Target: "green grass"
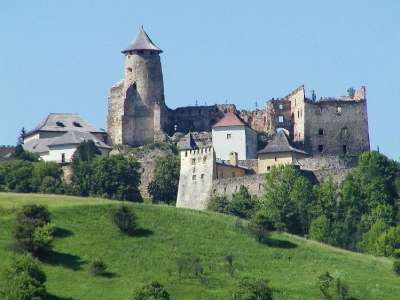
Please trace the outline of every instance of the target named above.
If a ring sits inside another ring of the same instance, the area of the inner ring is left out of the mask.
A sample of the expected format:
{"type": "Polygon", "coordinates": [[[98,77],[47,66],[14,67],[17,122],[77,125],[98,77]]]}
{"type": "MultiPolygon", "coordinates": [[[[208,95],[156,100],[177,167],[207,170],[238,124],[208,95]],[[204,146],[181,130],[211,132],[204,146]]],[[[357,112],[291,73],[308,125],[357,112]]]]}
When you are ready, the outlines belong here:
{"type": "Polygon", "coordinates": [[[322,273],[328,271],[332,274],[339,275],[349,283],[351,295],[357,299],[400,299],[400,278],[393,274],[391,260],[364,255],[342,250],[286,234],[272,234],[272,241],[269,245],[259,244],[237,225],[235,218],[218,214],[144,204],[131,204],[138,215],[139,226],[143,229],[140,236],[128,237],[120,234],[110,223],[109,210],[119,202],[109,200],[59,196],[0,194],[0,270],[9,263],[10,255],[8,248],[12,241],[11,233],[15,215],[15,209],[24,204],[31,203],[46,204],[50,208],[55,226],[62,229],[62,235],[54,242],[54,251],[43,265],[48,278],[46,285],[49,293],[54,295],[53,299],[83,299],[87,300],[116,299],[127,299],[134,288],[140,284],[153,280],[157,280],[164,284],[173,299],[227,299],[236,278],[231,278],[224,266],[224,256],[233,253],[236,270],[235,277],[247,276],[269,278],[271,287],[279,291],[276,299],[319,299],[317,277],[322,273]],[[201,258],[208,280],[207,285],[196,279],[188,278],[178,279],[176,259],[183,255],[195,255],[201,258]],[[92,257],[101,257],[108,266],[109,277],[92,277],[88,271],[88,264],[92,257]]]}

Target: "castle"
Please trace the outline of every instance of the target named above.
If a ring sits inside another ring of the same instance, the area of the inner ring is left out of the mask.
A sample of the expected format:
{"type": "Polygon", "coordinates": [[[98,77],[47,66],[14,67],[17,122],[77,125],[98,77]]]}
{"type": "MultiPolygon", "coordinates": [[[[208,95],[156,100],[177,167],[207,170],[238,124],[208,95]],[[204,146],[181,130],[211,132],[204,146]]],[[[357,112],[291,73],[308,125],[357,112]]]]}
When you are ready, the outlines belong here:
{"type": "MultiPolygon", "coordinates": [[[[285,148],[290,149],[283,153],[290,153],[290,161],[297,164],[302,169],[316,172],[345,170],[351,167],[359,154],[370,150],[368,123],[366,91],[364,86],[348,96],[330,98],[310,99],[306,97],[304,86],[300,86],[284,97],[267,101],[264,108],[251,111],[240,111],[232,104],[205,106],[192,106],[173,109],[168,108],[165,102],[162,68],[160,57],[162,50],[156,46],[142,28],[134,41],[122,52],[125,56],[124,79],[111,88],[108,105],[108,134],[113,144],[136,146],[166,140],[177,132],[185,134],[191,132],[210,132],[213,126],[228,113],[233,113],[258,135],[259,140],[267,144],[272,142],[278,131],[285,131],[285,136],[275,140],[278,145],[276,149],[285,148]],[[301,157],[292,153],[304,153],[301,157]]],[[[227,180],[227,177],[218,178],[218,165],[213,148],[201,148],[194,146],[189,135],[189,148],[181,148],[181,178],[180,193],[187,199],[211,192],[218,192],[225,183],[224,193],[232,189],[232,184],[220,182],[216,184],[217,180],[227,180]],[[200,178],[204,184],[196,184],[200,178]]],[[[256,176],[266,171],[268,166],[262,171],[261,152],[258,156],[258,164],[251,160],[232,163],[231,167],[244,169],[244,173],[256,176]]],[[[194,203],[182,203],[178,194],[178,205],[187,207],[204,208],[205,196],[194,203]]],[[[253,185],[255,190],[260,189],[260,183],[254,178],[236,175],[231,177],[242,178],[248,186],[253,185]]],[[[282,157],[273,153],[274,148],[270,145],[267,156],[272,154],[273,161],[279,162],[282,157]]],[[[283,157],[281,161],[287,161],[287,157],[283,157]]]]}

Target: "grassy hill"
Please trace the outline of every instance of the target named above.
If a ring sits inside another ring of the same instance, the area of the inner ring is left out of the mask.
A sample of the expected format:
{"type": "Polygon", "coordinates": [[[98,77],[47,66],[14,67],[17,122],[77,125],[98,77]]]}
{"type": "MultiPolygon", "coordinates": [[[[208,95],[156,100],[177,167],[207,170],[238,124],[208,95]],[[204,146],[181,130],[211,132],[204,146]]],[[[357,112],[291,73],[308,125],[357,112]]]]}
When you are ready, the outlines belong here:
{"type": "Polygon", "coordinates": [[[53,222],[60,230],[54,244],[54,252],[44,263],[44,269],[48,278],[47,289],[53,295],[53,299],[83,299],[87,300],[116,299],[127,299],[134,288],[140,284],[153,280],[157,280],[163,283],[174,299],[227,299],[229,292],[235,281],[227,272],[224,266],[224,257],[232,253],[237,271],[235,277],[248,276],[260,276],[269,279],[271,287],[278,290],[276,299],[319,299],[317,277],[326,270],[332,274],[339,275],[349,283],[351,295],[357,299],[400,299],[400,277],[396,277],[392,272],[392,262],[388,259],[353,253],[285,234],[273,234],[269,244],[260,244],[246,234],[235,218],[208,212],[200,212],[170,207],[145,204],[131,204],[138,215],[141,231],[139,236],[129,237],[121,235],[110,223],[109,209],[119,203],[115,201],[62,196],[0,194],[0,271],[8,262],[11,254],[7,249],[12,240],[11,233],[16,208],[27,203],[37,203],[49,205],[53,218],[53,222]],[[209,283],[203,283],[193,278],[178,279],[176,259],[185,255],[194,255],[200,257],[209,283]],[[101,257],[108,266],[110,274],[105,277],[94,277],[88,274],[88,261],[95,256],[101,257]]]}

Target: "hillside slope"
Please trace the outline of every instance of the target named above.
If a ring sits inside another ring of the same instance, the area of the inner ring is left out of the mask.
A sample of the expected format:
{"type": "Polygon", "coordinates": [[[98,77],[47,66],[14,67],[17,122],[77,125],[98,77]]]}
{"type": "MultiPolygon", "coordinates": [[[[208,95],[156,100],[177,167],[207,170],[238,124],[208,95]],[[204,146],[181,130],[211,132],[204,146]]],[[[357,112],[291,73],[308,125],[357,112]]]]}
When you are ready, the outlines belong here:
{"type": "Polygon", "coordinates": [[[248,276],[258,276],[270,279],[270,286],[278,290],[276,299],[319,299],[317,277],[322,273],[328,271],[343,278],[349,283],[351,295],[357,299],[399,299],[400,291],[400,279],[392,273],[390,260],[358,254],[338,249],[284,234],[274,234],[269,244],[260,244],[246,234],[235,218],[207,212],[198,212],[171,207],[142,204],[131,204],[138,215],[139,224],[142,229],[139,236],[127,237],[120,234],[110,223],[109,209],[119,203],[115,201],[61,196],[0,194],[0,271],[9,262],[10,253],[7,249],[11,242],[11,232],[15,214],[15,208],[26,203],[39,203],[48,205],[52,213],[54,223],[59,229],[60,235],[54,243],[54,252],[44,263],[44,269],[48,277],[47,289],[53,295],[53,299],[83,299],[87,300],[114,299],[127,299],[135,287],[142,283],[158,279],[171,294],[171,299],[227,299],[234,281],[226,270],[224,260],[225,255],[233,254],[236,270],[235,277],[248,276]],[[176,260],[185,255],[192,255],[200,257],[208,281],[202,283],[197,279],[185,277],[179,281],[176,260]],[[105,277],[93,277],[88,274],[88,261],[93,257],[101,257],[108,266],[110,274],[105,277]]]}

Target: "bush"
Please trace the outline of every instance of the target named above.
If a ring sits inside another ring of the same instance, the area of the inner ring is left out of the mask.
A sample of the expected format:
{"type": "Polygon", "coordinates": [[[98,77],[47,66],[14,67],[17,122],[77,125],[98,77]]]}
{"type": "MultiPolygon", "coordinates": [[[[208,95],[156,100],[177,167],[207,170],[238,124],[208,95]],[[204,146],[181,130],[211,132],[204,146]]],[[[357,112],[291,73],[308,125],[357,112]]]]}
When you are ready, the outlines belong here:
{"type": "Polygon", "coordinates": [[[171,299],[169,294],[161,284],[156,281],[155,281],[148,284],[142,286],[136,290],[133,294],[131,298],[131,300],[167,300],[171,299]]]}
{"type": "Polygon", "coordinates": [[[148,184],[148,191],[152,198],[154,202],[163,202],[168,204],[172,204],[176,202],[179,180],[180,165],[180,161],[177,156],[169,155],[158,160],[156,165],[154,179],[148,184]]]}
{"type": "Polygon", "coordinates": [[[213,195],[210,199],[207,206],[208,209],[217,212],[224,213],[228,213],[228,210],[229,202],[227,198],[225,196],[213,195]]]}
{"type": "Polygon", "coordinates": [[[130,235],[134,234],[137,225],[136,222],[137,217],[134,213],[129,207],[125,205],[121,205],[116,209],[112,212],[112,221],[116,227],[120,230],[120,232],[130,235]]]}
{"type": "Polygon", "coordinates": [[[231,294],[231,299],[236,300],[251,300],[255,299],[262,300],[273,300],[273,294],[272,290],[268,285],[268,280],[260,279],[243,278],[237,282],[236,286],[231,294]]]}
{"type": "Polygon", "coordinates": [[[242,186],[241,185],[238,193],[236,193],[232,194],[232,199],[229,203],[228,208],[229,213],[236,216],[243,218],[250,218],[254,212],[257,208],[257,204],[251,196],[246,187],[242,186]]]}
{"type": "Polygon", "coordinates": [[[50,220],[50,214],[48,210],[45,206],[37,205],[24,205],[17,214],[16,221],[14,228],[13,235],[18,248],[36,254],[42,251],[47,250],[51,247],[51,243],[53,239],[53,227],[49,224],[50,220]]]}
{"type": "Polygon", "coordinates": [[[400,260],[395,260],[393,263],[393,270],[396,275],[400,275],[400,260]]]}
{"type": "Polygon", "coordinates": [[[105,263],[99,258],[94,258],[90,263],[89,267],[89,271],[91,275],[96,276],[100,276],[105,274],[107,267],[105,263]]]}
{"type": "Polygon", "coordinates": [[[14,256],[10,265],[4,272],[5,283],[3,292],[0,294],[4,300],[40,300],[45,299],[46,295],[45,283],[46,277],[44,273],[41,269],[39,263],[29,255],[25,254],[26,255],[14,256]]]}
{"type": "Polygon", "coordinates": [[[349,299],[349,289],[348,285],[339,278],[335,278],[331,276],[329,272],[326,272],[318,277],[319,283],[319,287],[321,294],[322,299],[326,300],[330,300],[335,299],[342,300],[349,299]]]}
{"type": "Polygon", "coordinates": [[[273,225],[268,216],[267,212],[263,209],[260,210],[256,212],[256,213],[251,219],[249,223],[249,231],[256,237],[259,242],[262,242],[268,236],[269,232],[269,231],[273,229],[273,225]]]}

